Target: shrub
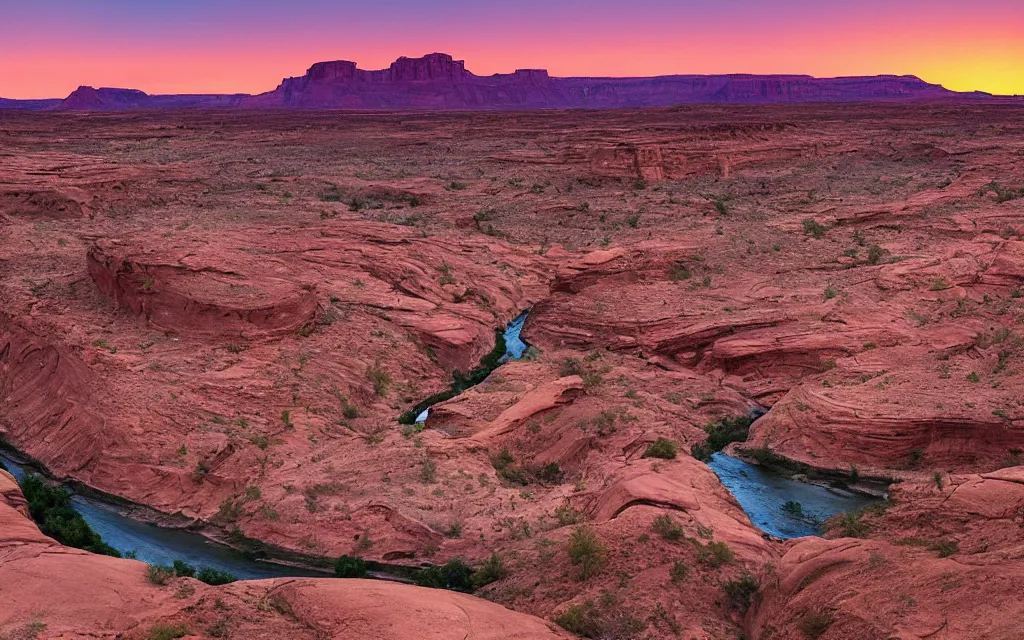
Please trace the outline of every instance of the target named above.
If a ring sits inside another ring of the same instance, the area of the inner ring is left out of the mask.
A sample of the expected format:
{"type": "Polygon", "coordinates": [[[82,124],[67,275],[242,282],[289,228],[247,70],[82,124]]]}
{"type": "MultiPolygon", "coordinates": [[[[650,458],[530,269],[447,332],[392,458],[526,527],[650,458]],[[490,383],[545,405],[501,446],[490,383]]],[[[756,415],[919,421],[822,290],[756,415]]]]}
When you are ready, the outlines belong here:
{"type": "Polygon", "coordinates": [[[679,541],[683,536],[683,528],[668,515],[660,515],[653,520],[652,525],[652,529],[664,539],[672,541],[679,541]]]}
{"type": "Polygon", "coordinates": [[[209,567],[202,567],[196,575],[196,579],[213,586],[228,584],[237,581],[237,577],[230,573],[209,567]]]}
{"type": "Polygon", "coordinates": [[[559,371],[559,375],[563,377],[574,375],[582,375],[584,371],[582,364],[577,358],[566,357],[560,364],[559,371]]]}
{"type": "Polygon", "coordinates": [[[730,600],[731,605],[743,612],[747,611],[752,603],[753,599],[760,587],[758,579],[748,572],[744,572],[738,579],[727,581],[721,586],[730,600]]]}
{"type": "Polygon", "coordinates": [[[489,559],[484,562],[471,576],[471,581],[473,588],[480,588],[505,577],[508,573],[503,556],[493,552],[489,559]]]}
{"type": "Polygon", "coordinates": [[[153,584],[161,586],[174,577],[175,573],[173,569],[169,567],[152,564],[147,567],[147,579],[153,584]]]}
{"type": "Polygon", "coordinates": [[[472,569],[460,558],[454,558],[441,567],[430,567],[419,572],[416,578],[416,583],[420,586],[466,592],[472,591],[472,583],[471,579],[472,569]]]}
{"type": "Polygon", "coordinates": [[[579,514],[567,501],[555,509],[555,517],[560,526],[565,526],[575,524],[579,521],[579,514]]]}
{"type": "Polygon", "coordinates": [[[933,480],[938,490],[942,490],[944,487],[943,478],[941,472],[935,471],[933,474],[933,480]]]}
{"type": "Polygon", "coordinates": [[[694,458],[705,461],[709,460],[713,453],[720,451],[733,442],[745,442],[749,435],[749,428],[754,419],[749,416],[737,416],[732,418],[722,418],[716,423],[712,422],[704,427],[707,437],[703,443],[695,444],[691,447],[691,453],[694,458]]]}
{"type": "Polygon", "coordinates": [[[719,541],[713,541],[704,546],[699,546],[697,556],[697,560],[702,564],[711,568],[717,568],[725,564],[732,562],[734,558],[734,553],[725,542],[719,541]]]}
{"type": "Polygon", "coordinates": [[[798,626],[801,631],[807,640],[816,640],[822,636],[834,622],[834,618],[831,612],[823,611],[814,611],[806,614],[800,622],[798,626]]]}
{"type": "Polygon", "coordinates": [[[677,449],[674,442],[663,437],[659,437],[655,442],[651,443],[643,454],[641,458],[648,458],[652,457],[664,459],[674,459],[677,454],[677,449]]]}
{"type": "Polygon", "coordinates": [[[19,483],[28,506],[30,515],[39,527],[42,533],[56,540],[66,546],[85,550],[93,553],[121,558],[120,552],[103,542],[101,536],[94,531],[71,505],[71,496],[63,487],[48,487],[38,475],[26,475],[19,483]]]}
{"type": "Polygon", "coordinates": [[[336,560],[334,568],[334,576],[340,578],[363,578],[367,576],[368,572],[366,563],[363,559],[346,555],[342,555],[336,560]]]}
{"type": "Polygon", "coordinates": [[[868,262],[872,265],[876,265],[880,263],[886,253],[884,249],[877,245],[873,245],[869,248],[868,255],[868,262]]]}
{"type": "Polygon", "coordinates": [[[629,640],[645,629],[646,624],[632,617],[629,612],[611,592],[604,590],[598,603],[593,600],[587,600],[581,605],[572,605],[562,614],[554,619],[557,624],[570,632],[586,638],[599,639],[629,640]]]}
{"type": "Polygon", "coordinates": [[[597,537],[594,531],[590,527],[582,526],[574,531],[569,540],[568,553],[571,563],[578,568],[578,575],[581,580],[586,580],[600,572],[607,560],[607,550],[597,537]]]}
{"type": "Polygon", "coordinates": [[[830,228],[819,223],[813,219],[804,219],[802,222],[804,233],[811,235],[816,239],[821,239],[830,228]]]}
{"type": "Polygon", "coordinates": [[[572,605],[562,614],[554,619],[557,624],[571,633],[587,638],[595,639],[603,637],[603,628],[597,608],[592,600],[588,600],[582,605],[572,605]]]}

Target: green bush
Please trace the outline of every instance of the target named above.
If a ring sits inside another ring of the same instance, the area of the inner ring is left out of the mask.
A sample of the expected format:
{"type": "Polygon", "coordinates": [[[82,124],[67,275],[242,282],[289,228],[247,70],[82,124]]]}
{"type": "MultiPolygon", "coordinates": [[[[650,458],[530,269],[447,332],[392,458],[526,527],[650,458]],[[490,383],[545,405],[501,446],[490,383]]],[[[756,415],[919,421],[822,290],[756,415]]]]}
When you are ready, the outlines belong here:
{"type": "Polygon", "coordinates": [[[805,233],[811,235],[816,239],[822,238],[828,231],[830,227],[823,225],[812,219],[804,219],[802,222],[803,228],[805,233]]]}
{"type": "Polygon", "coordinates": [[[497,553],[492,553],[489,559],[484,562],[471,576],[471,583],[474,589],[480,588],[503,578],[508,574],[508,570],[505,565],[503,557],[497,553]]]}
{"type": "Polygon", "coordinates": [[[339,578],[364,578],[368,575],[368,571],[366,563],[363,559],[346,555],[342,555],[336,560],[334,570],[334,575],[339,578]]]}
{"type": "Polygon", "coordinates": [[[228,584],[237,581],[237,577],[227,572],[208,567],[203,567],[197,572],[196,577],[200,581],[213,586],[228,584]]]}
{"type": "Polygon", "coordinates": [[[705,461],[710,460],[713,453],[720,451],[733,442],[745,442],[749,435],[749,428],[755,418],[746,415],[722,418],[717,423],[713,422],[704,427],[707,437],[703,443],[695,444],[691,447],[691,453],[694,458],[705,461]]]}
{"type": "Polygon", "coordinates": [[[20,482],[22,492],[28,504],[30,515],[43,533],[66,546],[85,550],[94,553],[116,557],[122,557],[120,552],[103,542],[101,536],[91,529],[79,513],[75,511],[71,505],[71,496],[64,488],[47,486],[38,475],[26,475],[20,482]]]}
{"type": "Polygon", "coordinates": [[[586,580],[600,572],[607,560],[607,550],[590,527],[582,526],[576,529],[570,537],[568,548],[568,552],[571,563],[578,568],[578,575],[581,580],[586,580]]]}
{"type": "Polygon", "coordinates": [[[689,573],[689,568],[684,561],[677,559],[674,562],[670,570],[670,577],[673,583],[677,584],[686,579],[689,573]]]}
{"type": "Polygon", "coordinates": [[[562,614],[554,619],[557,624],[568,631],[581,637],[594,639],[603,638],[604,629],[596,606],[593,600],[588,600],[582,605],[572,605],[562,614]]]}
{"type": "Polygon", "coordinates": [[[728,581],[723,584],[722,587],[729,599],[731,605],[743,612],[747,611],[752,603],[754,597],[760,588],[760,584],[757,578],[748,572],[744,572],[738,579],[728,581]]]}
{"type": "Polygon", "coordinates": [[[441,567],[430,567],[419,572],[416,578],[416,582],[419,586],[465,592],[471,592],[473,587],[471,576],[473,572],[471,567],[460,558],[454,558],[441,567]]]}
{"type": "Polygon", "coordinates": [[[642,458],[648,458],[653,457],[665,459],[674,459],[678,453],[674,442],[663,437],[659,437],[656,441],[650,444],[642,455],[642,458]]]}

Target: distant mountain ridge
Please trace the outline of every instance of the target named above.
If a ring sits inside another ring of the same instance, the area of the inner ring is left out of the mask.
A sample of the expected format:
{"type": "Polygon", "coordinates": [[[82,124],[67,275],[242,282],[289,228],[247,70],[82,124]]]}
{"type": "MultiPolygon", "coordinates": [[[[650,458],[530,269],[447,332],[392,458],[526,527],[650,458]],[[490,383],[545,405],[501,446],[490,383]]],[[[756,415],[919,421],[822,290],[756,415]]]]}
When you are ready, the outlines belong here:
{"type": "Polygon", "coordinates": [[[131,110],[201,108],[265,109],[434,110],[489,110],[652,107],[704,103],[741,104],[923,100],[936,99],[992,98],[991,94],[955,92],[912,76],[887,75],[831,78],[816,78],[804,75],[677,75],[631,78],[597,77],[552,77],[544,69],[520,69],[512,73],[477,76],[466,69],[464,62],[444,53],[434,53],[418,58],[400,57],[385,70],[360,70],[354,62],[341,60],[314,63],[303,76],[285,78],[274,90],[256,95],[238,94],[152,95],[133,89],[79,87],[63,100],[14,101],[0,99],[0,108],[48,109],[72,111],[126,111],[131,110]]]}

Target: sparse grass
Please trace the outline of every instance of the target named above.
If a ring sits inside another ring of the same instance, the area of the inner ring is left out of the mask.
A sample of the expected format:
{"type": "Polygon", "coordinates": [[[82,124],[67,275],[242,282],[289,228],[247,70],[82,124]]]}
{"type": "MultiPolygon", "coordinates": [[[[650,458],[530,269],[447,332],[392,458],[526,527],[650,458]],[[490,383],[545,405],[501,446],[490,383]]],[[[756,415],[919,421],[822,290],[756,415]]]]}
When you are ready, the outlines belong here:
{"type": "Polygon", "coordinates": [[[663,539],[674,542],[682,540],[684,532],[682,527],[672,519],[669,515],[665,514],[655,518],[652,523],[652,530],[659,534],[663,539]]]}
{"type": "Polygon", "coordinates": [[[580,580],[587,580],[601,571],[607,562],[607,549],[600,541],[592,528],[585,526],[581,526],[576,529],[570,537],[568,547],[568,553],[571,564],[577,567],[578,576],[580,580]]]}
{"type": "Polygon", "coordinates": [[[849,513],[841,513],[826,520],[825,525],[828,530],[839,532],[842,537],[857,538],[865,538],[870,531],[870,526],[866,523],[862,521],[862,514],[857,512],[851,512],[849,513]]]}
{"type": "Polygon", "coordinates": [[[190,634],[190,628],[183,624],[178,624],[174,625],[159,625],[153,626],[150,630],[149,636],[150,640],[176,640],[190,634]]]}
{"type": "Polygon", "coordinates": [[[392,380],[390,375],[387,371],[383,369],[379,361],[377,361],[367,368],[366,375],[367,380],[370,381],[373,386],[375,394],[379,397],[383,397],[387,396],[392,380]]]}
{"type": "Polygon", "coordinates": [[[824,610],[810,611],[802,618],[798,626],[800,630],[807,640],[818,640],[828,629],[834,623],[834,617],[832,613],[824,610]]]}
{"type": "Polygon", "coordinates": [[[689,568],[682,559],[676,559],[669,571],[671,581],[675,584],[678,584],[684,581],[689,575],[689,568]]]}
{"type": "Polygon", "coordinates": [[[419,478],[422,483],[427,484],[432,484],[436,482],[436,465],[433,460],[428,457],[424,457],[421,462],[421,466],[419,478]]]}
{"type": "Polygon", "coordinates": [[[555,623],[570,632],[582,637],[597,640],[632,640],[647,627],[647,624],[638,620],[632,616],[632,611],[628,610],[610,590],[604,590],[596,603],[593,599],[588,599],[581,605],[573,605],[567,608],[565,612],[555,618],[555,623]]]}

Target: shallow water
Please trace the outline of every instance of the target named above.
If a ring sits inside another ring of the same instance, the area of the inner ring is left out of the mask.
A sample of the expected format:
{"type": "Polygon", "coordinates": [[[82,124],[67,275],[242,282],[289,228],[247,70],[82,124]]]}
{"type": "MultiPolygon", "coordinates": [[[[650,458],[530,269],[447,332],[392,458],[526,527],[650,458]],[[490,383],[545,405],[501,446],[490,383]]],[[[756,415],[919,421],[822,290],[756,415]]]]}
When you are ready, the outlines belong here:
{"type": "MultiPolygon", "coordinates": [[[[256,561],[228,547],[213,542],[198,534],[179,529],[166,528],[141,522],[120,514],[115,508],[79,495],[73,495],[72,504],[90,526],[102,537],[104,542],[123,553],[134,552],[137,559],[147,563],[169,565],[175,560],[180,560],[197,567],[208,567],[228,572],[241,579],[253,579],[277,577],[318,576],[322,578],[325,574],[297,568],[256,561]]],[[[18,481],[26,474],[25,468],[7,455],[0,455],[0,460],[18,481]]]]}
{"type": "MultiPolygon", "coordinates": [[[[520,335],[528,316],[529,312],[525,311],[508,323],[504,332],[506,351],[500,360],[501,363],[521,359],[529,346],[522,340],[520,335]]],[[[430,409],[428,407],[416,416],[415,423],[420,424],[426,422],[429,416],[430,409]]]]}
{"type": "Polygon", "coordinates": [[[797,481],[721,453],[715,453],[708,465],[740,504],[752,522],[764,532],[783,538],[793,538],[819,534],[821,530],[820,524],[830,517],[839,513],[858,510],[876,501],[876,498],[845,490],[819,486],[797,481]],[[785,511],[782,506],[791,501],[801,504],[802,516],[797,517],[785,511]]]}

